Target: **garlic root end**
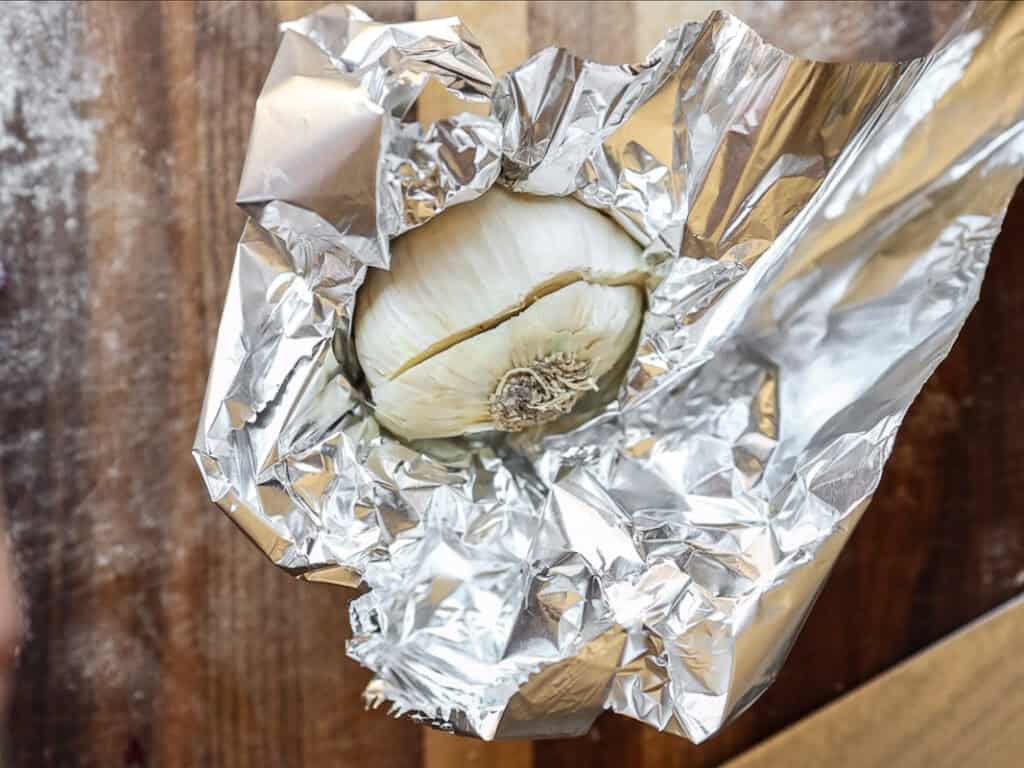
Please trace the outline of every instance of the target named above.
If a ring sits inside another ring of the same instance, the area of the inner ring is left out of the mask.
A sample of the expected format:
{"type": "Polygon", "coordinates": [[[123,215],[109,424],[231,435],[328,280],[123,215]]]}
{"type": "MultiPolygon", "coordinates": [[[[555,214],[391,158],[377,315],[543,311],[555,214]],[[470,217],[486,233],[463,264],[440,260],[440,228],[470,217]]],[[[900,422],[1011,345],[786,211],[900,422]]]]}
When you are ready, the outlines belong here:
{"type": "Polygon", "coordinates": [[[536,425],[552,421],[569,412],[585,392],[599,389],[592,375],[593,363],[579,358],[575,354],[559,353],[537,360],[529,366],[512,368],[502,376],[490,398],[490,412],[495,426],[500,430],[514,432],[536,425]]]}

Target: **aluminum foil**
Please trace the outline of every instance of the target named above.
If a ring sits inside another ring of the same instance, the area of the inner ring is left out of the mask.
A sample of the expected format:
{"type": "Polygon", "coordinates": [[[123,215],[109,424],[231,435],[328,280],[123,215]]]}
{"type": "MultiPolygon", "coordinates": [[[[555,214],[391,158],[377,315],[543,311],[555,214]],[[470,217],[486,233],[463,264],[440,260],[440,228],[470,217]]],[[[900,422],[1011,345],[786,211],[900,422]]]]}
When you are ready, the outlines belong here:
{"type": "Polygon", "coordinates": [[[904,63],[829,64],[794,59],[725,13],[672,30],[641,65],[608,67],[548,48],[497,81],[475,41],[456,19],[386,25],[335,5],[284,27],[282,43],[258,103],[238,201],[251,215],[238,247],[194,451],[211,496],[277,564],[309,579],[370,588],[351,604],[350,655],[375,672],[366,700],[484,739],[579,734],[606,708],[700,742],[749,705],[773,680],[837,555],[875,490],[901,420],[916,393],[949,349],[974,302],[1007,202],[1024,169],[1024,5],[991,3],[969,9],[931,56],[904,63]],[[447,440],[406,446],[377,427],[349,342],[350,320],[366,268],[387,268],[388,240],[497,184],[536,194],[570,195],[607,212],[644,246],[651,274],[645,323],[618,398],[568,432],[519,439],[447,440]],[[417,96],[432,78],[466,100],[491,101],[490,116],[465,114],[422,127],[413,120],[417,96]]]}

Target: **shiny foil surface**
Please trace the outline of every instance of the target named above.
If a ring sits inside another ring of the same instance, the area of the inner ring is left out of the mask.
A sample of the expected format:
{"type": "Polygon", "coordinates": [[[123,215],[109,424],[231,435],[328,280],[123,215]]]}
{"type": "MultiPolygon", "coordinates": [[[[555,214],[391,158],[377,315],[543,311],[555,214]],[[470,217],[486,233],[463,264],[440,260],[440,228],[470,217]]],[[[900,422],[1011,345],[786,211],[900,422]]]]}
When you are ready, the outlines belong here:
{"type": "Polygon", "coordinates": [[[352,7],[333,6],[288,25],[256,109],[238,201],[251,217],[239,242],[194,450],[211,497],[278,565],[310,579],[370,589],[352,603],[350,655],[375,673],[366,701],[484,739],[579,735],[607,708],[700,742],[753,702],[777,674],[840,549],[871,499],[907,407],[949,349],[974,302],[1008,201],[1024,168],[1024,4],[984,3],[971,6],[930,56],[903,63],[823,63],[797,59],[766,43],[739,20],[723,13],[670,31],[642,64],[615,67],[581,60],[564,50],[545,49],[497,81],[479,46],[456,19],[380,25],[352,7]],[[644,246],[651,274],[644,327],[617,397],[564,432],[403,444],[377,427],[350,343],[350,321],[367,268],[387,268],[389,240],[497,184],[536,194],[569,195],[606,212],[644,246]],[[467,113],[421,127],[415,120],[416,98],[431,79],[469,101],[491,102],[489,117],[467,113]]]}

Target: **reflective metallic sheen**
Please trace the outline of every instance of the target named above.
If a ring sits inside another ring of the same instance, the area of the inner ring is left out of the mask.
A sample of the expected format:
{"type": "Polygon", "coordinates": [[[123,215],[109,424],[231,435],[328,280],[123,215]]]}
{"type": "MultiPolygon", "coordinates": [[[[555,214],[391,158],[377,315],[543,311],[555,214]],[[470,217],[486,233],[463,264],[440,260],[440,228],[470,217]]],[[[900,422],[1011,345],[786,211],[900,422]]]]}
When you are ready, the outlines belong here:
{"type": "Polygon", "coordinates": [[[724,13],[671,31],[642,65],[613,67],[579,60],[564,50],[544,50],[496,83],[477,44],[455,19],[387,25],[337,5],[288,25],[257,107],[238,201],[252,216],[239,242],[194,452],[211,496],[277,564],[313,580],[371,587],[352,604],[350,655],[375,672],[366,700],[484,739],[581,734],[605,707],[700,742],[753,702],[773,680],[845,540],[869,502],[907,407],[950,347],[976,299],[989,253],[1024,161],[1024,3],[976,5],[929,57],[905,63],[826,64],[794,59],[724,13]],[[527,193],[571,195],[606,211],[645,246],[651,277],[642,336],[617,398],[560,434],[403,444],[381,432],[368,405],[350,343],[350,318],[366,268],[387,267],[389,239],[485,192],[495,181],[527,193]],[[424,127],[411,120],[418,95],[431,78],[467,100],[492,100],[491,117],[463,114],[424,127]]]}

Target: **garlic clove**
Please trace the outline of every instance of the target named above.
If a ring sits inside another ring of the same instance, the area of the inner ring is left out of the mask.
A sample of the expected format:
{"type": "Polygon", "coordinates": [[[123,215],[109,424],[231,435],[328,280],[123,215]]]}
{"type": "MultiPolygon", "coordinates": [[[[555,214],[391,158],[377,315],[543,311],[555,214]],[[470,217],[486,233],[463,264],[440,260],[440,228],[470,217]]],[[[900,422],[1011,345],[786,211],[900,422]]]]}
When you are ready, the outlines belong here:
{"type": "Polygon", "coordinates": [[[641,249],[622,229],[604,215],[570,198],[539,198],[495,188],[473,202],[455,206],[427,224],[393,241],[392,271],[370,270],[356,306],[355,339],[360,362],[372,390],[445,350],[495,326],[545,296],[579,280],[606,285],[642,285],[646,275],[641,249]]]}
{"type": "Polygon", "coordinates": [[[372,390],[379,422],[405,439],[446,437],[494,429],[516,430],[554,419],[569,411],[579,397],[596,386],[596,382],[631,348],[643,314],[643,292],[635,286],[607,286],[578,281],[537,300],[520,313],[483,332],[463,340],[405,370],[392,380],[381,380],[372,390]]]}

